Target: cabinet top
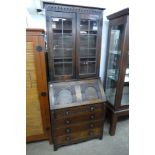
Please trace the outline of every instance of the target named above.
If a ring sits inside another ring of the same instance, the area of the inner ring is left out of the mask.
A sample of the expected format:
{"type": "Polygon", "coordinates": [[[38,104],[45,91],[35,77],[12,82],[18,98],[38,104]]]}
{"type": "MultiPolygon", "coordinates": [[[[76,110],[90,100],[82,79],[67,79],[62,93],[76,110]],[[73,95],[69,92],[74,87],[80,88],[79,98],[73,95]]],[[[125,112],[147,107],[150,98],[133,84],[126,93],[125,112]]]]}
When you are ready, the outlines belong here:
{"type": "Polygon", "coordinates": [[[106,9],[104,8],[93,7],[83,6],[75,5],[63,4],[57,3],[43,2],[43,7],[46,8],[46,11],[52,11],[50,10],[58,11],[73,12],[95,12],[97,13],[102,11],[106,9]]]}
{"type": "Polygon", "coordinates": [[[45,32],[44,29],[36,28],[26,28],[27,33],[28,32],[32,32],[30,31],[35,32],[40,32],[44,33],[45,32]]]}
{"type": "Polygon", "coordinates": [[[129,8],[125,8],[127,9],[124,9],[115,13],[112,14],[106,17],[109,19],[109,20],[120,17],[126,15],[130,14],[129,13],[129,8]]]}

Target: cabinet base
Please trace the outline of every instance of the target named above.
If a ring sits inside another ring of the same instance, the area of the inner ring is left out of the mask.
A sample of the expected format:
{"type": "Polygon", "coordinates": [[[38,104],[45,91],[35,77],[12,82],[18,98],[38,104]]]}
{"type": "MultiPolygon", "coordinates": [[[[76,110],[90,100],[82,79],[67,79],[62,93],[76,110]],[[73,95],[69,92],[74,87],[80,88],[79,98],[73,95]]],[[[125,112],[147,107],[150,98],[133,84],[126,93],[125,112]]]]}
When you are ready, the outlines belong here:
{"type": "Polygon", "coordinates": [[[110,127],[109,132],[110,136],[114,136],[116,131],[117,122],[119,117],[128,116],[129,114],[129,108],[124,109],[120,110],[115,110],[111,107],[107,105],[106,107],[107,115],[110,120],[110,127]]]}
{"type": "Polygon", "coordinates": [[[58,145],[54,144],[53,147],[54,151],[57,151],[58,149],[59,148],[65,146],[71,145],[83,142],[90,140],[97,139],[103,140],[102,139],[103,136],[96,136],[94,137],[85,139],[77,140],[78,141],[71,142],[64,144],[60,144],[58,145]]]}

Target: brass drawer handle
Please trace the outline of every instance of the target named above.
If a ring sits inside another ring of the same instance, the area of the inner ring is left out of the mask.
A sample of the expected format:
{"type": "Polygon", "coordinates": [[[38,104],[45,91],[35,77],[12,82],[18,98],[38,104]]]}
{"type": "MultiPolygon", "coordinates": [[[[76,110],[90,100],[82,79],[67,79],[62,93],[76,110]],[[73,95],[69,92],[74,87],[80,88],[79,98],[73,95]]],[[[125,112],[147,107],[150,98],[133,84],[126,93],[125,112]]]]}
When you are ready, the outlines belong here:
{"type": "Polygon", "coordinates": [[[94,111],[95,109],[94,105],[93,107],[92,105],[90,108],[90,111],[94,111]]]}
{"type": "Polygon", "coordinates": [[[88,134],[89,136],[93,136],[94,135],[94,131],[89,131],[88,134]]]}
{"type": "Polygon", "coordinates": [[[48,131],[50,130],[50,127],[46,127],[45,130],[48,131]]]}
{"type": "Polygon", "coordinates": [[[92,123],[90,123],[89,127],[92,128],[94,128],[96,126],[92,123]]]}
{"type": "Polygon", "coordinates": [[[69,111],[65,111],[65,115],[69,115],[69,111]]]}
{"type": "Polygon", "coordinates": [[[92,120],[96,119],[95,118],[95,115],[91,115],[90,118],[92,120]]]}
{"type": "Polygon", "coordinates": [[[65,139],[66,141],[70,141],[71,139],[70,135],[69,137],[68,135],[65,139]]]}
{"type": "Polygon", "coordinates": [[[66,124],[70,124],[72,122],[70,120],[66,120],[65,123],[66,124]]]}
{"type": "Polygon", "coordinates": [[[71,133],[71,129],[70,128],[66,128],[65,131],[67,133],[71,133]]]}

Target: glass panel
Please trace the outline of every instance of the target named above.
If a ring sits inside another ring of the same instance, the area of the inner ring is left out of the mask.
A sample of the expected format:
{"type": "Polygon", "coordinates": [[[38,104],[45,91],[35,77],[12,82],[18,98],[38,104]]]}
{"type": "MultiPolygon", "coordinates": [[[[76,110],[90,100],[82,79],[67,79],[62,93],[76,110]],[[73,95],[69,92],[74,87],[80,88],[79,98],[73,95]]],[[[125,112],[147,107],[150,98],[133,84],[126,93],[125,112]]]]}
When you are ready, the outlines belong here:
{"type": "Polygon", "coordinates": [[[81,20],[80,25],[80,34],[88,34],[88,29],[89,31],[88,24],[88,20],[81,20]]]}
{"type": "Polygon", "coordinates": [[[72,26],[72,21],[71,19],[63,18],[52,18],[52,22],[53,40],[52,44],[53,50],[54,68],[54,70],[55,76],[64,75],[72,75],[73,73],[72,56],[73,51],[73,47],[74,43],[73,44],[72,26]]]}
{"type": "Polygon", "coordinates": [[[63,21],[63,29],[66,30],[72,30],[72,20],[70,19],[62,19],[63,21]]]}
{"type": "Polygon", "coordinates": [[[55,59],[54,61],[55,75],[55,76],[62,75],[72,75],[72,63],[71,59],[55,59]]]}
{"type": "Polygon", "coordinates": [[[110,41],[109,53],[108,64],[107,70],[106,85],[106,91],[105,89],[107,99],[110,103],[114,105],[115,99],[116,89],[118,77],[119,71],[119,65],[121,50],[121,44],[123,28],[123,25],[117,25],[119,26],[114,26],[111,28],[110,41]]]}
{"type": "Polygon", "coordinates": [[[95,71],[96,67],[96,58],[81,58],[80,61],[80,73],[83,74],[87,74],[85,73],[90,74],[95,73],[96,69],[95,71]]]}
{"type": "Polygon", "coordinates": [[[71,75],[72,75],[72,63],[64,63],[64,74],[71,75]]]}
{"type": "Polygon", "coordinates": [[[96,66],[95,62],[88,62],[88,73],[95,73],[95,64],[96,66]]]}
{"type": "Polygon", "coordinates": [[[96,53],[97,37],[98,25],[98,21],[89,19],[82,19],[80,22],[80,74],[95,74],[96,70],[95,68],[96,66],[96,53]],[[91,58],[94,58],[94,60],[91,60],[91,58]],[[84,58],[86,59],[83,59],[84,58]]]}
{"type": "Polygon", "coordinates": [[[94,49],[89,49],[89,57],[96,57],[96,50],[94,49]]]}
{"type": "Polygon", "coordinates": [[[52,27],[53,31],[58,30],[62,30],[62,18],[52,18],[52,27]]]}
{"type": "Polygon", "coordinates": [[[80,65],[80,73],[83,74],[87,73],[87,65],[85,63],[81,62],[80,65]]]}
{"type": "Polygon", "coordinates": [[[72,20],[71,19],[59,18],[52,18],[52,28],[54,33],[63,33],[61,32],[66,33],[72,33],[72,20]]]}
{"type": "Polygon", "coordinates": [[[98,21],[90,21],[90,34],[97,34],[98,27],[97,22],[98,21]]]}
{"type": "Polygon", "coordinates": [[[96,56],[96,50],[94,49],[88,49],[90,50],[86,49],[82,49],[81,47],[80,52],[80,58],[95,58],[96,56]]]}
{"type": "Polygon", "coordinates": [[[128,58],[128,62],[127,67],[125,73],[124,84],[122,96],[121,105],[129,105],[129,55],[128,58]]]}
{"type": "Polygon", "coordinates": [[[84,35],[81,35],[80,38],[80,48],[84,48],[88,49],[89,47],[88,36],[84,35]]]}
{"type": "Polygon", "coordinates": [[[57,48],[55,49],[54,50],[54,56],[55,60],[57,58],[64,58],[62,57],[71,58],[72,56],[72,48],[67,48],[63,49],[61,48],[57,48]]]}
{"type": "Polygon", "coordinates": [[[89,48],[91,48],[95,49],[96,48],[97,36],[96,35],[94,36],[89,36],[88,41],[89,39],[89,48]]]}
{"type": "Polygon", "coordinates": [[[81,58],[80,61],[80,73],[83,74],[87,73],[88,68],[87,63],[88,63],[88,59],[86,58],[81,58]]]}
{"type": "Polygon", "coordinates": [[[66,35],[58,34],[60,35],[56,34],[58,35],[53,35],[53,47],[54,49],[59,48],[72,48],[73,44],[73,40],[72,35],[66,35]]]}
{"type": "Polygon", "coordinates": [[[55,75],[63,75],[63,63],[55,63],[54,66],[55,70],[53,71],[55,71],[55,75]]]}

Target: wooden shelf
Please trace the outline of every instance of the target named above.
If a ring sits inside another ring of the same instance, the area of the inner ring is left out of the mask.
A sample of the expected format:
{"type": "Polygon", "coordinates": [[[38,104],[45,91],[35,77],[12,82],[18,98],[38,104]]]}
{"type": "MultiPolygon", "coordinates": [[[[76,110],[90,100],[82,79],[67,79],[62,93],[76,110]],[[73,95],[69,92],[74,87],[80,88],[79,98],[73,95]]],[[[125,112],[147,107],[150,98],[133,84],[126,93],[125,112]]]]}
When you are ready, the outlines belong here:
{"type": "Polygon", "coordinates": [[[81,44],[80,50],[88,49],[92,50],[96,50],[96,47],[88,47],[88,43],[87,45],[83,45],[83,47],[81,44]]]}
{"type": "Polygon", "coordinates": [[[54,64],[72,64],[72,62],[54,62],[54,64]]]}
{"type": "Polygon", "coordinates": [[[72,59],[72,57],[56,57],[52,58],[57,60],[58,59],[72,59]]]}
{"type": "Polygon", "coordinates": [[[81,36],[86,36],[84,35],[89,36],[97,36],[97,34],[82,34],[80,33],[81,36]]]}
{"type": "Polygon", "coordinates": [[[96,56],[89,56],[81,57],[80,55],[80,59],[85,59],[94,58],[95,60],[96,56]]]}

